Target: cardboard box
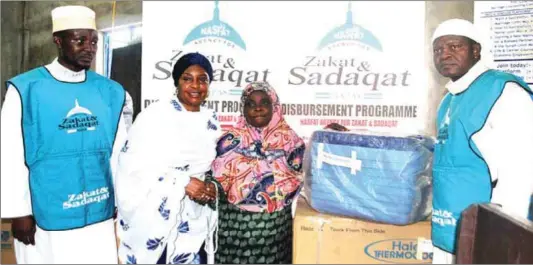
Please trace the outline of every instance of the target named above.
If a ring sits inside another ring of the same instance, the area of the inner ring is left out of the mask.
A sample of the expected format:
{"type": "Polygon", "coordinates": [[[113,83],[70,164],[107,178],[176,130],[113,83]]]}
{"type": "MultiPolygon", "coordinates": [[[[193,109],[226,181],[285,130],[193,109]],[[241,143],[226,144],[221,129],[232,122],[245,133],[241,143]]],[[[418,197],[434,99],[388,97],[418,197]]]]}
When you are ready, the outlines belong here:
{"type": "Polygon", "coordinates": [[[1,258],[0,263],[3,264],[16,264],[16,260],[14,251],[13,242],[13,238],[11,230],[11,222],[6,220],[2,220],[1,223],[1,258]]]}
{"type": "Polygon", "coordinates": [[[311,208],[303,198],[299,198],[294,220],[293,247],[293,264],[359,264],[422,263],[432,263],[432,245],[430,240],[431,230],[430,220],[406,226],[399,226],[375,223],[362,220],[319,213],[311,208]]]}

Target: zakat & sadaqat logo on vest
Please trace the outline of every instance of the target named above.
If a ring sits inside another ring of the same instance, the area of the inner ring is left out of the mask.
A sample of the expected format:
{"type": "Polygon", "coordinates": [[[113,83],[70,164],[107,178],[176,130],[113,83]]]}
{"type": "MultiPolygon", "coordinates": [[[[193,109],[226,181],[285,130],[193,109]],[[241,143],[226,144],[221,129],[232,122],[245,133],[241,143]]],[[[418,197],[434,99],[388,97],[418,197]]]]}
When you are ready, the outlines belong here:
{"type": "Polygon", "coordinates": [[[110,198],[109,187],[102,187],[89,191],[84,191],[80,193],[76,194],[69,194],[67,201],[63,201],[63,209],[78,208],[90,204],[94,203],[98,203],[106,200],[110,198]]]}
{"type": "Polygon", "coordinates": [[[90,110],[81,106],[80,105],[77,98],[74,103],[74,107],[68,112],[66,116],[58,126],[60,130],[65,130],[69,134],[85,131],[95,131],[99,123],[97,116],[94,116],[90,110]]]}

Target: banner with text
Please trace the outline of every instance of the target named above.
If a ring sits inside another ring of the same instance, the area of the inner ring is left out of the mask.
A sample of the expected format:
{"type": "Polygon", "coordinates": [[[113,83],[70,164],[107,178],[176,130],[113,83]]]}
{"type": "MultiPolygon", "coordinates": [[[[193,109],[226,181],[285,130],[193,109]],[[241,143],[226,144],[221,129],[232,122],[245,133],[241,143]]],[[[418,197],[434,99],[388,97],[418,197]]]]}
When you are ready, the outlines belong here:
{"type": "Polygon", "coordinates": [[[424,60],[424,39],[425,11],[424,2],[381,2],[377,1],[359,2],[313,2],[199,1],[159,2],[145,1],[143,5],[143,43],[142,92],[143,108],[156,100],[171,96],[175,91],[171,74],[174,63],[185,53],[198,51],[209,58],[214,68],[214,79],[210,87],[208,105],[217,111],[221,122],[225,126],[233,125],[239,115],[240,94],[248,82],[267,80],[279,94],[286,120],[302,136],[307,139],[313,131],[335,121],[352,129],[392,132],[417,133],[423,131],[427,113],[427,66],[424,60]]]}
{"type": "Polygon", "coordinates": [[[474,10],[474,22],[480,31],[484,39],[484,43],[482,43],[482,58],[492,67],[499,70],[517,75],[533,86],[533,1],[475,1],[474,10]]]}

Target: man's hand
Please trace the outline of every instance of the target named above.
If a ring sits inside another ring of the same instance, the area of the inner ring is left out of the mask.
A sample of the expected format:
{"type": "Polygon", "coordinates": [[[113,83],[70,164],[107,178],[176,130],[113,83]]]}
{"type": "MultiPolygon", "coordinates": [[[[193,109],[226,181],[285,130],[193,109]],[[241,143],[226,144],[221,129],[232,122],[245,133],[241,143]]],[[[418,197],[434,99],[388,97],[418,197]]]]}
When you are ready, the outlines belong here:
{"type": "Polygon", "coordinates": [[[35,238],[36,226],[34,218],[30,215],[31,216],[27,216],[15,218],[12,219],[12,229],[13,237],[26,245],[35,245],[35,238]]]}

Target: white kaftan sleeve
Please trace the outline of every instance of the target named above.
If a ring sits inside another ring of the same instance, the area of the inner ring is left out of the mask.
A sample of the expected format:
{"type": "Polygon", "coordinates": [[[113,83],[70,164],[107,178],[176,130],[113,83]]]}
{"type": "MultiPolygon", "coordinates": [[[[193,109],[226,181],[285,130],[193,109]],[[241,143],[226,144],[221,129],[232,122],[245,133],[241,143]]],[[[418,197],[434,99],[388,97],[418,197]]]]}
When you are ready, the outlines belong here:
{"type": "Polygon", "coordinates": [[[491,202],[501,205],[504,211],[527,219],[530,198],[533,192],[533,100],[526,90],[515,83],[507,83],[502,94],[493,107],[482,130],[473,136],[473,140],[487,162],[493,181],[498,181],[494,189],[491,202]]]}
{"type": "Polygon", "coordinates": [[[110,161],[113,179],[113,184],[116,188],[116,178],[118,163],[118,158],[121,150],[125,143],[127,139],[127,131],[130,125],[128,125],[128,114],[131,109],[131,99],[129,102],[127,99],[128,95],[126,91],[126,97],[118,125],[114,143],[111,157],[110,161]]]}
{"type": "Polygon", "coordinates": [[[117,230],[117,234],[122,243],[117,251],[121,261],[133,260],[140,264],[154,264],[163,250],[157,246],[174,241],[177,233],[169,233],[179,220],[180,214],[184,209],[185,187],[190,181],[189,175],[178,170],[179,165],[174,165],[171,157],[179,157],[178,153],[173,152],[167,148],[173,137],[179,137],[170,133],[166,129],[167,118],[169,114],[161,104],[154,104],[139,114],[129,131],[127,141],[120,153],[117,171],[116,188],[118,215],[118,222],[120,226],[117,230]],[[169,239],[172,235],[174,239],[169,239]]]}
{"type": "Polygon", "coordinates": [[[126,94],[125,105],[123,111],[123,116],[125,120],[126,127],[126,131],[129,131],[129,129],[131,126],[133,122],[133,116],[134,112],[133,103],[132,99],[129,93],[126,90],[126,94]]]}
{"type": "Polygon", "coordinates": [[[137,212],[141,212],[146,208],[153,208],[154,203],[160,204],[163,197],[167,197],[169,204],[177,204],[185,195],[185,187],[190,181],[189,177],[185,176],[175,168],[173,164],[165,150],[171,138],[176,136],[170,135],[165,128],[165,113],[159,110],[166,106],[158,105],[153,105],[141,112],[129,131],[126,143],[121,149],[118,163],[116,183],[116,189],[118,208],[121,216],[127,220],[131,220],[137,212]]]}
{"type": "Polygon", "coordinates": [[[0,144],[1,154],[0,164],[1,188],[1,218],[12,218],[32,215],[31,200],[29,186],[29,173],[25,163],[24,148],[22,130],[22,108],[20,95],[16,89],[10,85],[5,96],[5,100],[1,112],[1,140],[0,144]]]}

